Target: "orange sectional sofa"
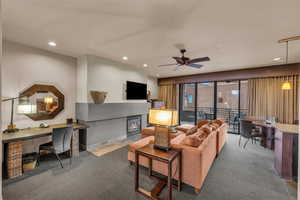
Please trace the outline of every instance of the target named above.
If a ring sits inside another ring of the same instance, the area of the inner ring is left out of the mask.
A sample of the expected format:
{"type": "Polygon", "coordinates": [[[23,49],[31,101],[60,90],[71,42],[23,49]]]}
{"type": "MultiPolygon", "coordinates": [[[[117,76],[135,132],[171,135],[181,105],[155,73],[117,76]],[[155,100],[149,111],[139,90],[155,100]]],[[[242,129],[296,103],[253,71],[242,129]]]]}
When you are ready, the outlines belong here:
{"type": "MultiPolygon", "coordinates": [[[[216,157],[221,151],[227,139],[227,124],[223,123],[217,128],[215,128],[208,133],[206,137],[201,137],[203,138],[199,146],[191,146],[186,144],[187,137],[196,137],[193,135],[200,135],[204,133],[201,126],[206,125],[205,123],[200,125],[198,122],[199,127],[197,132],[190,136],[183,133],[180,134],[171,140],[171,144],[173,148],[177,148],[182,149],[182,181],[187,184],[193,187],[198,194],[210,169],[216,157]]],[[[154,136],[149,136],[129,145],[128,160],[131,162],[135,162],[135,150],[148,144],[154,141],[154,136]]],[[[161,162],[153,160],[152,165],[153,172],[154,171],[167,176],[167,165],[161,162]]],[[[140,165],[149,168],[149,160],[141,155],[140,160],[140,165]]],[[[173,165],[173,172],[176,172],[173,177],[175,179],[179,178],[178,177],[177,165],[178,163],[176,160],[173,165]]]]}

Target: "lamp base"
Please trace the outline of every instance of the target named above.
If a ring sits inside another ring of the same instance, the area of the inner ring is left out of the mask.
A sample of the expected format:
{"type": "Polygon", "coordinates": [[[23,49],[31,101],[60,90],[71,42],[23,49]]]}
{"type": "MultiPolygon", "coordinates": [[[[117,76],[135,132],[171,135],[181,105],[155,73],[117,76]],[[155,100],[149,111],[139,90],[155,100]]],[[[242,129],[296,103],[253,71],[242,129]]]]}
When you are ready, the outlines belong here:
{"type": "Polygon", "coordinates": [[[7,129],[2,132],[5,133],[13,133],[19,131],[19,129],[15,127],[17,126],[15,125],[8,125],[7,129]]]}

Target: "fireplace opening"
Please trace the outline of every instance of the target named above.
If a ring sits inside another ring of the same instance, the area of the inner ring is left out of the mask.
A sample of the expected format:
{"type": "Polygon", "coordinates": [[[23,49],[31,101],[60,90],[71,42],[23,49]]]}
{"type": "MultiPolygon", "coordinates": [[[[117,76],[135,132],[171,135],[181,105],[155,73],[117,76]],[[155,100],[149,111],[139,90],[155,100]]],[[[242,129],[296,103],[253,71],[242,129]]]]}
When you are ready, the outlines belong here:
{"type": "Polygon", "coordinates": [[[141,131],[141,115],[137,115],[135,116],[131,116],[127,117],[127,137],[135,135],[140,133],[141,131]]]}

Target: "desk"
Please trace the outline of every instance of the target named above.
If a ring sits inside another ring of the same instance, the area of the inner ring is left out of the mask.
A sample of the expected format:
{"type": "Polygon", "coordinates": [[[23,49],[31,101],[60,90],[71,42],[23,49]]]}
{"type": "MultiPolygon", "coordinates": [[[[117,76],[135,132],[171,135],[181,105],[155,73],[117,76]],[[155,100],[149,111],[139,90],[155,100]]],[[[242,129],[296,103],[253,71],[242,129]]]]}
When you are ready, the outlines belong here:
{"type": "Polygon", "coordinates": [[[72,156],[76,157],[79,156],[79,130],[85,129],[89,128],[86,125],[74,123],[72,124],[61,123],[63,124],[57,124],[51,125],[47,128],[28,128],[20,130],[14,133],[2,133],[2,141],[4,148],[4,168],[6,171],[8,178],[13,178],[22,175],[22,157],[23,149],[22,145],[23,141],[24,141],[36,138],[50,136],[52,133],[54,128],[63,128],[68,126],[73,125],[74,131],[72,138],[71,148],[72,156]]]}

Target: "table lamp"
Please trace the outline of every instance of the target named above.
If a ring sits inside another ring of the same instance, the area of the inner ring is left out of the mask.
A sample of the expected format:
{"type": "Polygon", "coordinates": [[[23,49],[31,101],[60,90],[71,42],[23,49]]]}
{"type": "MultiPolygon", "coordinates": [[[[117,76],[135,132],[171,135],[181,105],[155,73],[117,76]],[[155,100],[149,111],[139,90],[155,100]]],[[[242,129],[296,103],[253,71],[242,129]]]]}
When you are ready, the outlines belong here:
{"type": "Polygon", "coordinates": [[[155,125],[155,133],[154,148],[164,150],[169,150],[170,148],[170,133],[169,128],[178,124],[178,112],[175,110],[166,110],[154,109],[150,109],[149,114],[149,123],[155,125]]]}
{"type": "Polygon", "coordinates": [[[37,112],[37,110],[36,105],[30,104],[28,97],[23,97],[19,96],[21,97],[16,97],[12,98],[2,99],[2,102],[11,101],[12,101],[11,106],[11,119],[10,123],[7,128],[8,129],[4,130],[4,133],[10,133],[18,131],[19,130],[15,127],[17,126],[13,124],[14,112],[14,101],[17,99],[19,99],[19,103],[17,107],[17,113],[20,114],[33,114],[37,112]]]}

